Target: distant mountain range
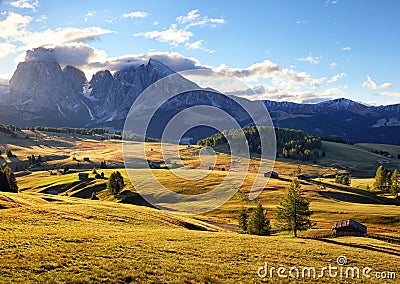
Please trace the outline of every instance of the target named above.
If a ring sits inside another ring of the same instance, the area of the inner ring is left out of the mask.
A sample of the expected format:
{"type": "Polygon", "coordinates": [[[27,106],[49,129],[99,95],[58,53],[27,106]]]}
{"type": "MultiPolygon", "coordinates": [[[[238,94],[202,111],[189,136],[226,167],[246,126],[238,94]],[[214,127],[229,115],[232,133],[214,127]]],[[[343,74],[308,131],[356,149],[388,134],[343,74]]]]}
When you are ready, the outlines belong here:
{"type": "MultiPolygon", "coordinates": [[[[52,55],[52,50],[41,48],[28,52],[25,62],[20,62],[8,85],[0,81],[0,123],[19,125],[23,127],[40,125],[53,126],[87,127],[111,126],[122,130],[125,119],[132,104],[143,90],[158,80],[174,73],[169,67],[155,60],[150,60],[145,64],[136,64],[111,74],[108,70],[97,72],[89,82],[83,72],[72,66],[61,67],[52,55]]],[[[262,101],[269,111],[275,126],[303,130],[308,133],[321,136],[330,135],[339,136],[351,142],[366,142],[395,144],[400,145],[400,104],[376,107],[368,106],[346,99],[336,99],[316,104],[299,104],[287,102],[262,101]]],[[[241,126],[250,125],[251,121],[241,108],[230,99],[215,92],[201,88],[191,81],[180,76],[176,86],[183,85],[201,90],[184,94],[184,98],[179,96],[169,101],[156,113],[157,121],[151,135],[159,136],[163,127],[173,115],[188,107],[198,105],[211,105],[224,110],[234,116],[241,126]]],[[[197,140],[213,133],[211,129],[200,131],[193,131],[190,135],[197,140]]],[[[250,105],[256,102],[240,98],[242,104],[250,105]]],[[[139,112],[145,112],[145,104],[139,112]]]]}

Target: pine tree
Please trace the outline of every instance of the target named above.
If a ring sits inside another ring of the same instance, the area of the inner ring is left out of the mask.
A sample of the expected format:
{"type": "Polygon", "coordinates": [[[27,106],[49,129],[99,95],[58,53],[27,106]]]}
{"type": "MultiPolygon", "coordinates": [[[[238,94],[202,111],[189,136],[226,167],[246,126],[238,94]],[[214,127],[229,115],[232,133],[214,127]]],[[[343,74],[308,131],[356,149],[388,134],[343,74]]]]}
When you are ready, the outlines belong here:
{"type": "Polygon", "coordinates": [[[385,168],[381,165],[382,166],[379,166],[376,172],[375,179],[375,185],[374,183],[375,188],[382,191],[385,189],[386,185],[386,172],[385,168]]]}
{"type": "Polygon", "coordinates": [[[398,195],[398,194],[400,191],[400,186],[398,178],[398,171],[396,170],[395,169],[391,177],[391,193],[396,199],[398,195]]]}
{"type": "Polygon", "coordinates": [[[8,167],[7,167],[3,170],[0,169],[0,191],[13,192],[17,193],[18,192],[18,188],[16,179],[14,174],[12,170],[8,167]]]}
{"type": "Polygon", "coordinates": [[[16,193],[18,192],[18,188],[16,179],[14,174],[11,168],[7,167],[4,170],[4,172],[6,176],[9,186],[11,192],[15,192],[16,193]]]}
{"type": "Polygon", "coordinates": [[[243,232],[247,232],[248,214],[245,208],[242,208],[239,214],[238,219],[239,223],[239,227],[241,228],[243,232]]]}
{"type": "Polygon", "coordinates": [[[390,190],[392,182],[392,174],[390,170],[386,169],[385,170],[385,181],[386,189],[389,189],[390,190]]]}
{"type": "Polygon", "coordinates": [[[7,178],[5,174],[1,168],[0,169],[0,191],[9,192],[10,190],[7,178]]]}
{"type": "Polygon", "coordinates": [[[297,232],[306,230],[310,229],[313,225],[310,220],[310,217],[312,213],[309,209],[310,202],[302,196],[300,188],[300,184],[298,180],[294,179],[287,189],[287,192],[282,201],[278,206],[277,217],[278,227],[284,230],[288,230],[294,233],[294,237],[297,237],[297,232]]]}
{"type": "Polygon", "coordinates": [[[248,226],[248,230],[250,234],[261,235],[269,235],[270,231],[270,221],[266,218],[266,214],[262,205],[260,204],[259,204],[254,211],[250,217],[249,223],[248,226]]]}

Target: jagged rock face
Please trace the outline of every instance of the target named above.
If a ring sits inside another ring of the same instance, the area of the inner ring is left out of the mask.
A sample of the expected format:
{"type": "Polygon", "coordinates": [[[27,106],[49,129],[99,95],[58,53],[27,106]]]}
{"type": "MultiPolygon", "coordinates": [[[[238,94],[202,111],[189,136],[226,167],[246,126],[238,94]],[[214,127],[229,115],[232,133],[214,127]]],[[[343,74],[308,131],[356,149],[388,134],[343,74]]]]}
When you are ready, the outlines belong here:
{"type": "Polygon", "coordinates": [[[93,76],[90,82],[89,87],[91,90],[91,96],[98,100],[102,99],[105,100],[107,96],[112,83],[113,83],[113,77],[110,71],[106,70],[104,71],[100,71],[93,75],[93,76]]]}
{"type": "MultiPolygon", "coordinates": [[[[137,98],[141,92],[160,79],[175,73],[175,72],[156,60],[149,60],[149,64],[134,65],[116,72],[113,77],[109,71],[104,71],[96,73],[93,77],[89,85],[91,102],[94,109],[95,116],[99,121],[124,120],[133,103],[137,98]]],[[[182,77],[182,82],[187,80],[182,77]]]]}
{"type": "Polygon", "coordinates": [[[41,109],[44,107],[50,108],[56,99],[56,94],[66,87],[66,85],[63,81],[62,70],[57,62],[49,62],[29,61],[19,63],[17,68],[10,81],[10,93],[12,94],[13,104],[21,106],[24,109],[32,111],[38,108],[41,109]],[[50,97],[49,94],[53,94],[50,97]]]}
{"type": "Polygon", "coordinates": [[[88,112],[82,101],[82,90],[86,80],[84,73],[73,67],[69,66],[62,70],[60,66],[56,61],[35,59],[19,63],[17,68],[10,81],[10,93],[8,102],[13,105],[19,110],[27,111],[37,113],[42,113],[49,112],[65,119],[72,119],[73,116],[79,115],[82,119],[86,119],[88,112]]]}
{"type": "Polygon", "coordinates": [[[83,87],[87,82],[86,76],[85,75],[82,71],[72,66],[66,66],[63,70],[63,74],[64,78],[71,86],[74,91],[75,92],[79,94],[83,92],[83,87]]]}

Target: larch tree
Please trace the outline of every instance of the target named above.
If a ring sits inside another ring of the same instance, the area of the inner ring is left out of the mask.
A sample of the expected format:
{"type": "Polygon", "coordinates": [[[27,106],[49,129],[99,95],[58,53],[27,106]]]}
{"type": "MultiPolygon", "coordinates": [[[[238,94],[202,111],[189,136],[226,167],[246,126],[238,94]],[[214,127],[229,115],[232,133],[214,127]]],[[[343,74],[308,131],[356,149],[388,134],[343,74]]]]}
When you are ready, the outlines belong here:
{"type": "Polygon", "coordinates": [[[396,170],[395,169],[391,177],[391,193],[396,199],[398,196],[399,191],[400,193],[400,186],[399,182],[398,171],[396,170]]]}
{"type": "Polygon", "coordinates": [[[294,237],[297,237],[297,232],[307,230],[313,227],[310,217],[312,213],[309,208],[310,203],[302,194],[300,189],[300,185],[299,181],[295,178],[292,182],[287,188],[287,192],[283,198],[282,202],[278,205],[277,218],[277,225],[280,229],[289,231],[293,232],[294,237]]]}
{"type": "Polygon", "coordinates": [[[270,221],[267,219],[265,210],[261,204],[258,204],[258,205],[252,213],[250,217],[249,223],[248,226],[248,230],[250,234],[261,235],[269,235],[270,233],[270,221]]]}

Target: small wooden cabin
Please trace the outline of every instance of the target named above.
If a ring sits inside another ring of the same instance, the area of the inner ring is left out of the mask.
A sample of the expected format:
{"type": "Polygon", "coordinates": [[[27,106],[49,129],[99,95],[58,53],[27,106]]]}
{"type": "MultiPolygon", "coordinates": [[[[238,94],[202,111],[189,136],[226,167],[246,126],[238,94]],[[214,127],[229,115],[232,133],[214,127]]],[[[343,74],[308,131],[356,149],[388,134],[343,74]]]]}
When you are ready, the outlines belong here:
{"type": "Polygon", "coordinates": [[[264,177],[277,178],[279,178],[279,174],[277,172],[273,171],[269,171],[269,172],[264,173],[264,177]]]}
{"type": "Polygon", "coordinates": [[[332,228],[335,232],[335,236],[366,236],[367,234],[367,227],[364,225],[351,219],[347,219],[347,220],[338,221],[334,223],[333,224],[332,228]]]}
{"type": "Polygon", "coordinates": [[[302,175],[298,175],[298,179],[301,180],[309,181],[311,180],[311,176],[307,174],[300,174],[302,175]]]}
{"type": "Polygon", "coordinates": [[[89,174],[87,173],[78,173],[78,177],[80,181],[85,181],[89,180],[89,174]]]}

